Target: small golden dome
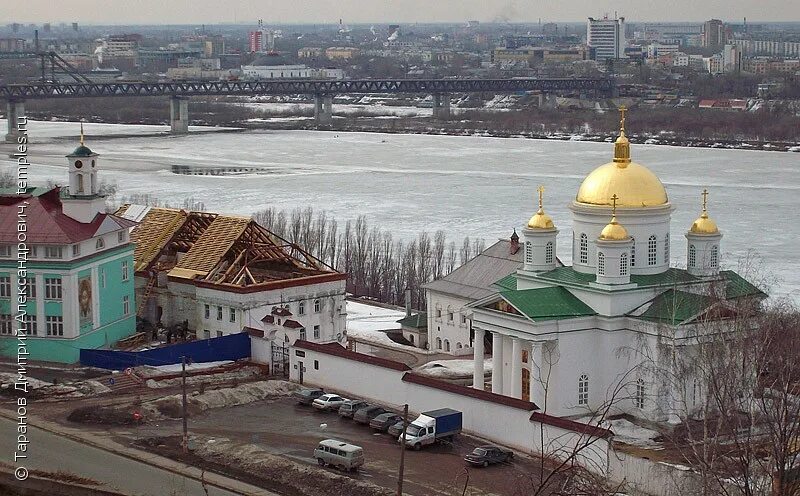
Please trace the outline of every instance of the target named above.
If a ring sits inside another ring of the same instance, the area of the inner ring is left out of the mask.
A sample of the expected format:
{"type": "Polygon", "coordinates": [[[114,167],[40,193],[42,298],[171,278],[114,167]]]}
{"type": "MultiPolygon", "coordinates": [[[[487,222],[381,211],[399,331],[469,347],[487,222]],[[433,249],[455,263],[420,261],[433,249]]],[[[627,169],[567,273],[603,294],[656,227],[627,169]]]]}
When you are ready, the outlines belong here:
{"type": "Polygon", "coordinates": [[[528,228],[535,229],[554,229],[554,224],[550,216],[544,213],[544,211],[540,208],[530,219],[527,225],[528,228]]]}
{"type": "Polygon", "coordinates": [[[554,229],[555,227],[551,217],[544,212],[543,207],[543,197],[544,187],[540,185],[537,189],[539,196],[539,206],[538,210],[530,219],[527,225],[528,228],[533,229],[554,229]]]}
{"type": "Polygon", "coordinates": [[[600,240],[613,241],[621,241],[628,240],[629,236],[626,229],[617,221],[616,214],[617,205],[619,198],[615,193],[611,198],[612,210],[612,219],[603,229],[599,237],[600,240]]]}
{"type": "Polygon", "coordinates": [[[630,239],[626,229],[620,224],[618,222],[615,216],[611,219],[610,223],[605,226],[601,232],[599,239],[610,241],[622,241],[630,239]]]}
{"type": "Polygon", "coordinates": [[[707,200],[708,192],[705,188],[703,192],[703,208],[700,217],[696,220],[695,220],[690,229],[690,233],[701,234],[715,234],[719,233],[717,225],[709,216],[707,210],[707,200]]]}
{"type": "Polygon", "coordinates": [[[615,149],[613,161],[598,167],[587,176],[582,183],[576,196],[576,202],[595,205],[611,205],[610,198],[613,193],[618,196],[617,206],[641,208],[664,205],[669,201],[664,186],[655,174],[646,167],[631,161],[630,154],[630,144],[624,129],[626,107],[621,107],[620,133],[615,143],[615,149]]]}

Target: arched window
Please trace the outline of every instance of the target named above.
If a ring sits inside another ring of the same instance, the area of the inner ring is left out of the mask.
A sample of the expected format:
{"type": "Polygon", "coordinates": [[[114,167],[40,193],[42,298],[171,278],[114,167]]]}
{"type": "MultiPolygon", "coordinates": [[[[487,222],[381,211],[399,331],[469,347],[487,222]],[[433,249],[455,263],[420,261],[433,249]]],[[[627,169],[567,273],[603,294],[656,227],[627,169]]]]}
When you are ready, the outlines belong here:
{"type": "Polygon", "coordinates": [[[578,405],[588,405],[589,389],[589,379],[587,374],[583,374],[579,377],[578,384],[578,405]]]}
{"type": "Polygon", "coordinates": [[[99,250],[104,248],[105,246],[105,244],[103,238],[101,237],[102,238],[98,238],[96,242],[96,249],[99,250]]]}
{"type": "Polygon", "coordinates": [[[321,310],[321,303],[319,299],[315,299],[317,300],[314,300],[314,311],[315,313],[319,313],[321,310]]]}
{"type": "Polygon", "coordinates": [[[634,267],[635,266],[636,254],[636,242],[634,237],[631,237],[631,243],[632,241],[631,250],[630,267],[634,267]]]}
{"type": "Polygon", "coordinates": [[[304,301],[300,301],[298,305],[298,315],[304,315],[305,313],[305,303],[304,301]]]}
{"type": "Polygon", "coordinates": [[[437,349],[441,350],[442,348],[442,342],[441,338],[436,338],[436,341],[437,349]]]}
{"type": "Polygon", "coordinates": [[[718,247],[717,245],[713,245],[711,249],[710,260],[710,264],[711,268],[717,268],[718,266],[719,260],[718,247]]]}
{"type": "Polygon", "coordinates": [[[655,235],[651,235],[648,239],[648,265],[652,266],[657,264],[657,239],[655,235]]]}
{"type": "Polygon", "coordinates": [[[448,352],[450,351],[450,344],[449,340],[445,339],[444,342],[445,347],[445,351],[448,352]]]}
{"type": "Polygon", "coordinates": [[[414,336],[413,334],[409,334],[409,341],[413,346],[414,344],[414,336]]]}
{"type": "Polygon", "coordinates": [[[665,236],[664,255],[664,263],[669,266],[670,260],[670,236],[668,232],[665,236]]]}
{"type": "Polygon", "coordinates": [[[549,242],[546,244],[545,251],[545,264],[549,264],[553,263],[554,255],[553,242],[549,242]]]}
{"type": "Polygon", "coordinates": [[[627,276],[628,274],[628,257],[627,253],[622,253],[620,256],[620,262],[619,275],[622,276],[627,276]]]}
{"type": "Polygon", "coordinates": [[[530,241],[526,241],[525,244],[525,259],[526,263],[532,264],[533,262],[533,249],[532,244],[530,241]]]}
{"type": "Polygon", "coordinates": [[[597,259],[597,274],[600,275],[605,275],[605,257],[603,253],[602,252],[598,252],[597,259]]]}
{"type": "Polygon", "coordinates": [[[580,237],[579,252],[579,259],[581,264],[588,264],[588,238],[585,233],[581,233],[580,237]]]}
{"type": "Polygon", "coordinates": [[[644,408],[645,394],[645,385],[644,380],[639,378],[636,383],[636,390],[634,398],[634,406],[640,409],[644,408]]]}
{"type": "Polygon", "coordinates": [[[690,245],[689,247],[688,256],[688,264],[689,268],[694,268],[696,264],[696,249],[694,245],[690,245]]]}
{"type": "Polygon", "coordinates": [[[83,194],[84,192],[84,179],[82,174],[78,174],[77,176],[78,184],[78,190],[75,194],[83,194]]]}

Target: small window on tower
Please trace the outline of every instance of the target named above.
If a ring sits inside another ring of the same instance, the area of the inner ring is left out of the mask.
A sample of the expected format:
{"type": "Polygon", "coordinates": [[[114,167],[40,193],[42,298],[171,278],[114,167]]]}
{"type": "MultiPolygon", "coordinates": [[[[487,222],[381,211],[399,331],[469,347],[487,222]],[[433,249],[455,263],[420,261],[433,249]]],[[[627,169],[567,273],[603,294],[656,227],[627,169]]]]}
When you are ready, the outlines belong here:
{"type": "Polygon", "coordinates": [[[76,166],[74,167],[78,169],[82,168],[83,165],[81,160],[76,160],[74,164],[76,166]]]}

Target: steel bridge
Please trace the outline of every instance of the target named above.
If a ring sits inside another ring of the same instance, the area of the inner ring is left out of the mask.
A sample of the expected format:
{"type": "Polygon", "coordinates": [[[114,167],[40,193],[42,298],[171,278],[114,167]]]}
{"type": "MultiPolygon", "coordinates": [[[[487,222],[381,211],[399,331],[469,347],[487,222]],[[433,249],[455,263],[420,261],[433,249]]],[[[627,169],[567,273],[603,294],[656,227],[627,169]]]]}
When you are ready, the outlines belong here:
{"type": "Polygon", "coordinates": [[[450,95],[454,93],[510,93],[534,91],[542,93],[563,92],[593,93],[597,95],[612,96],[615,89],[614,80],[606,78],[508,78],[502,79],[354,79],[342,80],[320,79],[285,79],[241,81],[103,82],[80,81],[74,82],[38,82],[0,86],[0,99],[6,99],[9,129],[6,140],[16,140],[14,124],[24,113],[24,101],[32,99],[169,96],[170,100],[170,115],[171,133],[188,133],[188,98],[195,96],[237,96],[309,94],[314,96],[314,115],[318,125],[330,124],[332,117],[332,103],[334,95],[379,93],[394,94],[428,94],[433,96],[433,119],[447,120],[450,116],[450,95]]]}
{"type": "Polygon", "coordinates": [[[94,97],[151,96],[166,96],[179,97],[225,95],[249,96],[254,95],[387,93],[419,93],[434,94],[485,92],[560,91],[574,91],[611,93],[614,87],[612,79],[594,78],[563,78],[557,79],[515,78],[511,79],[368,79],[334,80],[283,79],[248,81],[185,81],[173,82],[45,83],[19,84],[0,86],[0,99],[13,100],[94,97]]]}

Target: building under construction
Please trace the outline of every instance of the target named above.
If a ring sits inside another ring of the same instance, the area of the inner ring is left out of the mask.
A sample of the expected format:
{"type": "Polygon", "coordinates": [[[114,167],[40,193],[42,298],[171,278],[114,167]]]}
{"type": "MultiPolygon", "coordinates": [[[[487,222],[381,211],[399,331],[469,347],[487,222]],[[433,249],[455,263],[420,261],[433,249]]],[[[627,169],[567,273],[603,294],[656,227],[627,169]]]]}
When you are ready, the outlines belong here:
{"type": "Polygon", "coordinates": [[[254,360],[263,353],[267,363],[272,343],[288,343],[298,339],[319,342],[343,342],[345,326],[345,274],[336,271],[296,245],[267,230],[250,218],[168,208],[125,205],[116,214],[139,223],[130,234],[136,244],[134,260],[138,317],[168,326],[186,322],[199,338],[215,337],[245,331],[254,337],[254,360]]]}

